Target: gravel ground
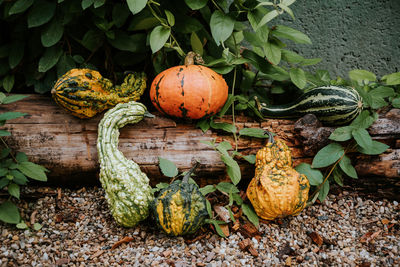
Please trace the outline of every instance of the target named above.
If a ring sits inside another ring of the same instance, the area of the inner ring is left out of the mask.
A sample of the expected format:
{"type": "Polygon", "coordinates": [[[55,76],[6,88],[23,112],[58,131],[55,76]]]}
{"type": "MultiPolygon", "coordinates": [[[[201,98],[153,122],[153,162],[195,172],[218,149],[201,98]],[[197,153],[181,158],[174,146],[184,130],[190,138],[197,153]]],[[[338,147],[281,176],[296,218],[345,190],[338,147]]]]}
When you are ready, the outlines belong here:
{"type": "Polygon", "coordinates": [[[355,194],[344,191],[335,195],[329,195],[325,202],[308,208],[298,216],[284,221],[261,224],[260,229],[261,235],[259,239],[254,237],[249,240],[259,256],[254,256],[248,251],[243,251],[238,244],[246,238],[239,232],[233,233],[227,238],[221,238],[208,229],[202,230],[199,240],[168,237],[152,226],[150,221],[146,221],[136,228],[126,229],[115,224],[108,212],[103,189],[94,187],[89,189],[84,188],[77,190],[49,188],[26,189],[24,199],[21,204],[25,220],[32,223],[37,222],[42,224],[42,230],[20,230],[8,225],[0,224],[1,239],[0,266],[284,266],[400,266],[400,205],[395,201],[380,200],[374,201],[359,197],[355,194]],[[113,244],[124,238],[128,238],[128,242],[112,249],[113,244]]]}

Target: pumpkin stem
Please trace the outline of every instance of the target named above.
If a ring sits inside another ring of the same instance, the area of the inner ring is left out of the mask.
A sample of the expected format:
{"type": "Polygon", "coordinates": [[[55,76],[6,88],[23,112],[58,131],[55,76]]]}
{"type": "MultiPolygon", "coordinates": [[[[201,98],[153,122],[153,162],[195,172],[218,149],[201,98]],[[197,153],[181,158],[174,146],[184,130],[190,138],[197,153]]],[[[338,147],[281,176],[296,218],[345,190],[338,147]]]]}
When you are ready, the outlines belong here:
{"type": "Polygon", "coordinates": [[[192,51],[190,51],[185,58],[185,66],[194,65],[195,57],[196,57],[196,53],[192,51]]]}
{"type": "Polygon", "coordinates": [[[186,173],[182,180],[182,183],[188,183],[189,178],[196,168],[198,167],[199,163],[200,162],[196,161],[195,165],[186,173]]]}
{"type": "Polygon", "coordinates": [[[265,129],[264,134],[268,134],[269,138],[268,139],[268,143],[275,143],[275,141],[273,137],[273,135],[270,131],[266,130],[265,129]]]}

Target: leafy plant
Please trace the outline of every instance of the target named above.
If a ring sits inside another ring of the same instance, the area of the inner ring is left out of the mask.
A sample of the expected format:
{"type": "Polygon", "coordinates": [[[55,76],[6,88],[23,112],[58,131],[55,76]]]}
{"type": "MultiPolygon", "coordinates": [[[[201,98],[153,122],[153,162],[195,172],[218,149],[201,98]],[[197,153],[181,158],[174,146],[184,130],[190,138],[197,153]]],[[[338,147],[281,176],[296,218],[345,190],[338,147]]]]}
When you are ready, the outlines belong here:
{"type": "MultiPolygon", "coordinates": [[[[22,152],[13,153],[8,146],[3,137],[12,135],[11,133],[5,130],[0,130],[0,139],[3,146],[0,152],[0,189],[7,190],[9,198],[0,205],[0,220],[6,223],[15,224],[19,228],[24,229],[28,227],[21,218],[18,208],[14,203],[15,199],[20,200],[20,187],[25,185],[29,182],[28,178],[39,181],[47,181],[46,173],[47,169],[29,161],[27,155],[22,152]]],[[[0,125],[4,125],[7,120],[15,119],[26,115],[28,114],[17,112],[5,112],[0,114],[0,125]]],[[[7,96],[3,93],[0,92],[0,104],[9,104],[24,98],[27,96],[15,95],[7,96]]],[[[33,225],[34,229],[40,229],[40,225],[38,224],[33,225]]]]}
{"type": "MultiPolygon", "coordinates": [[[[328,80],[332,84],[346,85],[355,87],[363,98],[364,105],[364,109],[358,117],[349,125],[337,128],[334,131],[329,137],[332,142],[320,150],[313,159],[312,164],[303,163],[297,166],[295,170],[305,174],[308,178],[311,185],[316,187],[310,198],[312,204],[317,198],[322,202],[326,197],[329,191],[332,181],[341,186],[343,186],[344,177],[347,176],[356,179],[358,178],[357,172],[351,162],[349,155],[353,153],[358,153],[370,155],[377,155],[382,153],[390,147],[372,139],[367,130],[378,118],[377,109],[383,108],[389,105],[396,107],[399,101],[400,89],[400,72],[386,75],[378,81],[374,73],[364,70],[353,70],[349,72],[350,81],[346,81],[340,78],[336,80],[328,80]],[[328,168],[324,176],[319,168],[328,168]]],[[[330,79],[328,75],[324,75],[324,80],[330,79]]]]}

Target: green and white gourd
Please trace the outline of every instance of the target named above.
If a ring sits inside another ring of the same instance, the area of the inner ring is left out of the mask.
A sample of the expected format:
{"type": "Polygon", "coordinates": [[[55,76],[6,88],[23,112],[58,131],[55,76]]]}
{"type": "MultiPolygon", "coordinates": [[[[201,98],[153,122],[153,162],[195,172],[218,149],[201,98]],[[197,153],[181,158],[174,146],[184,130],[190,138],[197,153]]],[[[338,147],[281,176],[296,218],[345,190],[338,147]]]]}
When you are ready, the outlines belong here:
{"type": "Polygon", "coordinates": [[[112,214],[117,223],[125,227],[132,227],[147,217],[149,213],[149,204],[153,199],[153,195],[147,175],[141,171],[139,165],[133,161],[128,159],[118,150],[119,134],[119,129],[130,123],[132,124],[137,123],[143,119],[148,113],[146,108],[143,104],[133,101],[131,102],[118,104],[113,108],[106,112],[98,127],[98,134],[97,147],[100,166],[100,180],[105,192],[105,196],[112,214]]]}
{"type": "Polygon", "coordinates": [[[262,115],[266,117],[279,118],[296,118],[301,117],[307,114],[314,114],[322,123],[332,125],[342,125],[351,122],[362,110],[363,105],[362,100],[358,92],[354,89],[349,87],[331,86],[322,86],[307,91],[294,101],[284,105],[277,105],[269,106],[264,103],[260,103],[259,108],[262,115]]]}

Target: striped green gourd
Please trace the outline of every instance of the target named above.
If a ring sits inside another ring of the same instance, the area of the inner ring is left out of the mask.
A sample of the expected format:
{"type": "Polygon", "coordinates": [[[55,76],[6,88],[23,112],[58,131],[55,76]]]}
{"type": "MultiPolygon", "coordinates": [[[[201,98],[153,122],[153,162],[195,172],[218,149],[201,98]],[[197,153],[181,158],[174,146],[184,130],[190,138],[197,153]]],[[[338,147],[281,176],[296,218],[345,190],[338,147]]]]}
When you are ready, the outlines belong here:
{"type": "Polygon", "coordinates": [[[262,115],[266,117],[279,118],[298,118],[308,114],[314,114],[322,123],[330,125],[342,125],[351,122],[361,111],[363,106],[361,97],[356,90],[347,87],[333,86],[322,86],[309,90],[292,102],[284,105],[277,105],[269,106],[264,103],[259,103],[259,109],[262,115]]]}
{"type": "Polygon", "coordinates": [[[145,116],[151,116],[144,105],[134,101],[118,104],[113,108],[106,112],[98,127],[98,134],[97,147],[100,166],[100,181],[105,191],[105,196],[112,214],[117,223],[126,227],[133,227],[140,221],[144,220],[149,215],[149,204],[153,199],[153,195],[147,175],[141,171],[137,163],[131,160],[126,159],[120,150],[118,150],[119,134],[119,129],[130,123],[137,123],[142,120],[145,116]]]}

